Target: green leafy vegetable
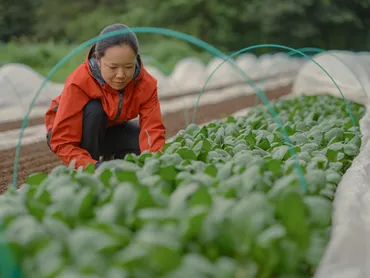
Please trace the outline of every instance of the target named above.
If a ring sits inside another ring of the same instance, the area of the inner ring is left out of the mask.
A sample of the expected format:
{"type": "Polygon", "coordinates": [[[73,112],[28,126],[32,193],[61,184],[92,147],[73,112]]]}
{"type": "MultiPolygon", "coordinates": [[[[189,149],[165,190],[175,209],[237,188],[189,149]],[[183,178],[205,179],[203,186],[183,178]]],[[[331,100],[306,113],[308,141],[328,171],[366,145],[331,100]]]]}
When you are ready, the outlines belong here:
{"type": "MultiPolygon", "coordinates": [[[[273,102],[290,142],[285,141],[282,131],[264,105],[253,107],[245,117],[229,117],[201,127],[192,124],[182,131],[158,153],[144,152],[140,155],[127,155],[125,159],[106,162],[96,169],[90,165],[82,171],[75,171],[70,167],[58,166],[49,174],[30,175],[20,190],[8,192],[0,197],[0,222],[3,234],[2,247],[6,245],[10,248],[25,277],[106,277],[119,278],[132,277],[196,278],[311,277],[320,262],[328,241],[331,222],[332,202],[336,188],[344,174],[360,151],[361,137],[360,131],[354,129],[343,100],[328,96],[303,96],[279,101],[273,102]],[[303,193],[295,162],[300,164],[308,190],[303,193]],[[291,148],[296,153],[292,157],[291,148]]],[[[358,124],[365,111],[362,105],[350,102],[349,106],[358,124]]]]}

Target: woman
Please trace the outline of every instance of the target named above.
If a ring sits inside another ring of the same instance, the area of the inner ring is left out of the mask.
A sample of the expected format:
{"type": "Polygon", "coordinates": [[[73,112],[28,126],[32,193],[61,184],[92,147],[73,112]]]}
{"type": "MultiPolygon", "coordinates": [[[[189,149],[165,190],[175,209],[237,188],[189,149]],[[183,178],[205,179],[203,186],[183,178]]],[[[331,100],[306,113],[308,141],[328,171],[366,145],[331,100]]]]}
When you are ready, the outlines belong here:
{"type": "MultiPolygon", "coordinates": [[[[45,121],[47,132],[47,141],[50,148],[67,166],[74,160],[76,168],[92,163],[98,167],[101,162],[101,157],[122,158],[129,153],[140,154],[144,149],[152,152],[161,151],[165,141],[165,128],[163,124],[157,92],[157,81],[145,69],[138,53],[138,41],[136,35],[131,32],[115,35],[97,42],[91,48],[84,63],[77,67],[67,79],[61,95],[52,100],[51,104],[45,116],[45,121]],[[139,121],[132,120],[139,116],[139,121]]],[[[128,28],[122,24],[113,24],[102,30],[101,34],[128,28]]]]}

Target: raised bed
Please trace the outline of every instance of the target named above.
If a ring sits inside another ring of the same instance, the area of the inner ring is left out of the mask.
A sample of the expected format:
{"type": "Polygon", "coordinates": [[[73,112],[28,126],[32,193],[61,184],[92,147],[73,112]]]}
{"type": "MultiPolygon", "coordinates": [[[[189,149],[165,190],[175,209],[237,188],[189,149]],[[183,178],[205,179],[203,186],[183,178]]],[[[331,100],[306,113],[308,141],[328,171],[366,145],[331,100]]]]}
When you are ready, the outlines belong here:
{"type": "MultiPolygon", "coordinates": [[[[278,125],[263,105],[249,110],[247,117],[229,118],[208,124],[201,128],[192,124],[177,135],[172,142],[167,144],[164,153],[144,153],[139,156],[127,156],[125,161],[113,161],[105,163],[96,172],[90,167],[82,171],[74,171],[64,166],[56,167],[49,175],[37,174],[29,177],[27,181],[17,192],[11,191],[0,197],[0,216],[2,220],[3,236],[10,245],[20,266],[27,277],[86,277],[162,277],[166,278],[197,277],[243,278],[256,277],[312,277],[321,261],[331,235],[332,203],[338,185],[360,151],[362,137],[359,129],[355,129],[342,99],[326,96],[303,96],[278,101],[274,104],[297,156],[292,155],[278,125]],[[298,174],[296,161],[303,172],[302,180],[298,174]]],[[[357,127],[366,109],[359,104],[349,103],[357,127]]]]}

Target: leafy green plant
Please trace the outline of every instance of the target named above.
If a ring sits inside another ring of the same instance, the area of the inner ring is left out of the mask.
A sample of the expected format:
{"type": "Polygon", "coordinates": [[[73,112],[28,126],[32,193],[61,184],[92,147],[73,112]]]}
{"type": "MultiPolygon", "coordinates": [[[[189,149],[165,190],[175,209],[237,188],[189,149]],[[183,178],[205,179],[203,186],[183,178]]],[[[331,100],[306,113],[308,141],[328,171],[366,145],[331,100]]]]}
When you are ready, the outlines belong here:
{"type": "MultiPolygon", "coordinates": [[[[231,117],[202,126],[190,125],[179,133],[171,143],[167,143],[162,153],[143,153],[139,156],[127,155],[124,160],[105,162],[95,171],[90,167],[76,171],[64,166],[56,167],[49,175],[33,174],[17,192],[11,191],[0,197],[0,219],[4,237],[11,247],[26,277],[163,277],[167,278],[198,277],[242,278],[255,277],[311,277],[320,261],[330,235],[332,201],[336,187],[353,160],[359,152],[361,137],[352,125],[343,100],[328,96],[303,96],[292,99],[278,100],[273,104],[289,134],[308,187],[307,193],[302,191],[292,157],[277,125],[264,106],[255,107],[244,117],[231,117]]],[[[350,102],[350,107],[357,126],[365,111],[364,106],[350,102]]]]}

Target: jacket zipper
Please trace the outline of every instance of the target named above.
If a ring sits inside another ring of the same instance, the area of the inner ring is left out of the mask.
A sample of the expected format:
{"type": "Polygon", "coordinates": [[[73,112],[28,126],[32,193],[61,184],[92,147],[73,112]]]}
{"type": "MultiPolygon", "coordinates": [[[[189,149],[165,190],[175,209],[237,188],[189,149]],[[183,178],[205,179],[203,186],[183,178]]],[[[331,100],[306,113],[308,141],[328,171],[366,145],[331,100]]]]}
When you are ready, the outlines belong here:
{"type": "Polygon", "coordinates": [[[119,93],[119,97],[118,110],[116,116],[114,120],[117,121],[119,118],[121,113],[123,101],[123,90],[119,90],[118,93],[119,93]]]}

